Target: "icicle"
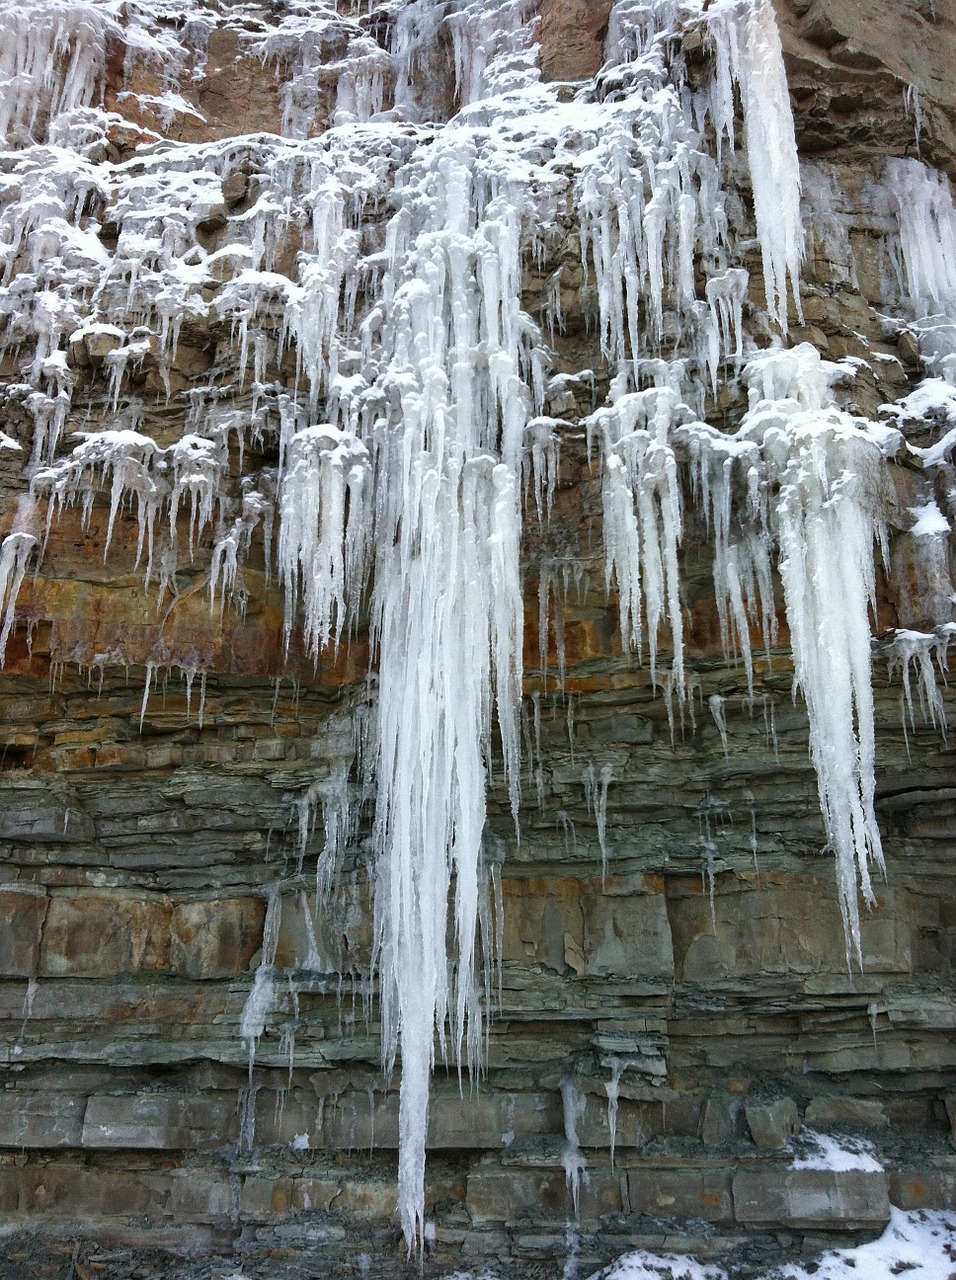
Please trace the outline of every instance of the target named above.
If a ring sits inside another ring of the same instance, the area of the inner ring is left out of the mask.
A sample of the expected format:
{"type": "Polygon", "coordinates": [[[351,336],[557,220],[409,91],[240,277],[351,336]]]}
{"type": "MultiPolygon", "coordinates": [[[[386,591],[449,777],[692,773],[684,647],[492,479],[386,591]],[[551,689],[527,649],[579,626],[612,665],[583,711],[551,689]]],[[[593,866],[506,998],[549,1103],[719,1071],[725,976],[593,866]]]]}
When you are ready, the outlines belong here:
{"type": "Polygon", "coordinates": [[[142,732],[152,680],[156,669],[157,663],[150,661],[146,663],[143,694],[139,719],[139,730],[142,732]]]}
{"type": "Polygon", "coordinates": [[[16,623],[16,601],[32,554],[38,543],[35,503],[30,495],[19,497],[11,532],[7,536],[0,547],[0,613],[2,620],[0,627],[0,666],[2,666],[8,641],[16,623]]]}
{"type": "Polygon", "coordinates": [[[461,106],[465,107],[493,94],[527,87],[538,82],[537,47],[532,38],[536,24],[533,0],[503,0],[495,5],[473,0],[449,14],[446,20],[452,32],[454,53],[456,86],[461,106]]]}
{"type": "Polygon", "coordinates": [[[52,121],[92,102],[105,66],[107,36],[117,34],[116,21],[106,6],[77,2],[66,7],[45,3],[8,4],[4,8],[5,37],[0,50],[0,82],[5,90],[0,96],[0,135],[20,144],[28,143],[52,121]]]}
{"type": "Polygon", "coordinates": [[[604,763],[601,768],[594,804],[597,832],[602,861],[602,888],[606,879],[608,859],[607,837],[607,810],[609,785],[613,779],[613,766],[609,763],[604,763]]]}
{"type": "MultiPolygon", "coordinates": [[[[267,902],[260,962],[242,1012],[239,1033],[247,1047],[249,1058],[249,1093],[252,1093],[253,1072],[256,1048],[265,1028],[266,1022],[275,1004],[275,990],[276,972],[274,964],[277,946],[282,900],[279,882],[272,882],[266,892],[267,902]]],[[[247,1145],[251,1146],[251,1137],[247,1145]]]]}
{"type": "Polygon", "coordinates": [[[575,1220],[580,1219],[580,1189],[582,1176],[586,1177],[587,1160],[581,1151],[577,1131],[577,1125],[584,1117],[587,1105],[587,1098],[578,1090],[571,1077],[565,1077],[561,1082],[561,1089],[565,1138],[565,1143],[562,1160],[566,1175],[567,1186],[571,1194],[575,1220]]]}
{"type": "Polygon", "coordinates": [[[952,314],[956,309],[956,215],[950,183],[945,176],[914,159],[893,159],[886,163],[886,179],[900,230],[898,274],[907,305],[919,315],[926,310],[943,309],[952,314]]]}
{"type": "MultiPolygon", "coordinates": [[[[180,30],[136,6],[5,4],[12,37],[0,48],[0,122],[20,150],[0,191],[0,352],[25,378],[9,391],[33,431],[30,490],[50,522],[72,503],[88,528],[101,490],[107,502],[104,558],[133,511],[138,563],[177,599],[177,539],[200,560],[209,542],[209,606],[240,603],[253,534],[261,526],[268,578],[275,514],[287,637],[321,663],[368,625],[375,679],[355,773],[343,752],[302,800],[300,853],[320,806],[326,831],[317,887],[325,889],[353,827],[349,778],[363,777],[373,798],[374,963],[381,990],[384,1067],[401,1065],[399,1203],[408,1248],[425,1239],[423,1173],[434,1046],[470,1070],[480,1065],[502,910],[485,794],[499,765],[517,827],[522,686],[522,500],[547,525],[558,477],[558,442],[589,389],[588,454],[600,442],[607,588],[617,590],[623,652],[648,655],[674,733],[688,694],[679,572],[686,479],[710,526],[722,646],[742,660],[753,701],[752,630],[772,645],[775,622],[770,565],[779,552],[798,679],[806,694],[825,828],[838,857],[841,901],[856,956],[855,889],[880,851],[872,804],[873,745],[868,653],[873,541],[880,541],[879,476],[889,436],[832,408],[833,368],[803,347],[753,355],[743,329],[750,280],[738,260],[737,196],[722,190],[739,87],[768,311],[785,330],[789,287],[799,310],[800,180],[779,40],[770,0],[723,0],[706,8],[673,0],[619,0],[609,16],[609,63],[569,106],[539,76],[531,0],[404,3],[361,23],[322,4],[259,16],[240,46],[283,70],[282,127],[294,143],[270,135],[138,152],[133,164],[104,164],[114,119],[92,106],[102,82],[107,38],[132,30],[128,67],[148,55],[163,73],[164,93],[138,103],[167,113],[190,105],[174,89],[187,65],[198,69],[212,20],[190,13],[180,30]],[[573,270],[563,246],[576,219],[584,281],[580,299],[610,368],[609,406],[597,410],[593,371],[550,378],[542,335],[521,304],[530,262],[544,280],[541,315],[558,329],[573,270]],[[186,430],[160,444],[141,432],[148,396],[165,385],[172,422],[176,344],[210,321],[231,333],[237,359],[185,390],[186,430]],[[697,421],[722,372],[745,361],[752,407],[734,437],[697,421]],[[714,81],[692,86],[674,34],[689,17],[713,33],[714,81]],[[82,367],[116,417],[63,446],[82,367]],[[231,434],[239,447],[276,452],[276,465],[232,488],[231,434]],[[446,128],[433,125],[452,89],[431,54],[451,39],[460,112],[446,128]],[[243,198],[224,202],[223,182],[239,178],[243,198]]],[[[912,161],[894,161],[883,184],[901,229],[893,248],[907,305],[949,307],[956,296],[955,215],[947,182],[912,161]]],[[[262,957],[240,1023],[251,1063],[241,1131],[251,1145],[255,1113],[252,1062],[275,1002],[279,888],[269,893],[262,957]]],[[[15,624],[17,595],[42,530],[29,497],[0,552],[0,657],[15,624]]],[[[562,608],[579,559],[542,556],[539,645],[544,676],[551,601],[560,675],[564,664],[562,608]]],[[[584,1100],[564,1082],[567,1179],[577,1208],[583,1162],[575,1130],[584,1100]]],[[[610,763],[584,780],[606,873],[610,763]]],[[[922,652],[898,657],[912,718],[912,670],[931,717],[939,717],[922,652]]],[[[532,761],[543,807],[539,694],[532,761]]],[[[320,961],[311,914],[305,909],[310,966],[320,961]]],[[[927,466],[946,460],[949,437],[922,454],[927,466]]],[[[714,855],[708,817],[705,847],[713,907],[714,855]]],[[[939,351],[939,372],[956,379],[956,356],[939,351]]],[[[726,753],[725,707],[711,704],[726,753]]],[[[157,664],[147,665],[141,724],[157,664]]],[[[557,810],[572,855],[574,823],[557,810]]]]}
{"type": "Polygon", "coordinates": [[[725,758],[729,760],[729,749],[726,717],[724,708],[725,700],[720,695],[714,694],[709,697],[708,705],[720,736],[721,745],[725,758]]]}
{"type": "Polygon", "coordinates": [[[297,596],[301,589],[305,612],[305,641],[317,659],[326,646],[338,647],[350,604],[357,604],[367,574],[366,547],[371,522],[368,451],[363,444],[331,425],[308,427],[294,434],[288,444],[286,466],[280,497],[279,575],[286,587],[286,634],[291,633],[297,596]]]}
{"type": "Polygon", "coordinates": [[[804,252],[804,233],[800,210],[800,172],[781,41],[771,0],[745,0],[733,5],[715,5],[707,19],[718,44],[718,78],[712,101],[718,138],[725,132],[732,136],[732,109],[729,86],[729,75],[739,84],[758,238],[761,249],[767,307],[772,319],[787,332],[787,280],[801,321],[799,274],[804,252]]]}
{"type": "Polygon", "coordinates": [[[874,600],[873,542],[877,531],[859,475],[866,475],[868,442],[850,440],[843,457],[813,424],[809,433],[800,440],[783,477],[777,516],[781,551],[780,572],[783,581],[797,680],[806,700],[810,721],[811,746],[827,833],[837,857],[839,896],[848,938],[848,951],[862,964],[857,882],[868,905],[874,901],[869,872],[870,861],[883,870],[882,847],[874,810],[874,739],[868,607],[874,600]]]}
{"type": "Polygon", "coordinates": [[[604,513],[607,585],[617,580],[622,641],[626,653],[636,647],[640,659],[642,610],[646,618],[652,681],[657,684],[656,664],[659,628],[664,620],[670,626],[673,650],[672,681],[680,703],[684,701],[683,622],[679,597],[678,549],[683,529],[680,486],[671,435],[675,427],[693,416],[670,388],[655,389],[622,397],[611,410],[600,411],[595,417],[605,439],[607,452],[602,490],[604,513]]]}
{"type": "Polygon", "coordinates": [[[895,630],[887,651],[889,679],[900,674],[903,688],[903,700],[902,729],[906,732],[907,718],[914,731],[916,725],[911,676],[911,667],[916,669],[918,698],[921,717],[935,728],[939,728],[945,741],[947,726],[945,706],[937,681],[937,669],[944,680],[948,665],[948,649],[956,627],[950,624],[935,633],[924,633],[902,629],[895,630]]]}
{"type": "Polygon", "coordinates": [[[604,1084],[608,1099],[608,1125],[610,1137],[610,1165],[614,1169],[617,1131],[617,1123],[620,1085],[620,1081],[627,1066],[626,1060],[611,1055],[609,1064],[605,1062],[604,1065],[610,1065],[611,1073],[611,1080],[604,1084]]]}
{"type": "Polygon", "coordinates": [[[920,146],[923,118],[922,105],[918,86],[914,84],[907,84],[904,89],[903,97],[905,113],[908,119],[912,115],[914,122],[915,144],[918,159],[920,151],[920,146]]]}

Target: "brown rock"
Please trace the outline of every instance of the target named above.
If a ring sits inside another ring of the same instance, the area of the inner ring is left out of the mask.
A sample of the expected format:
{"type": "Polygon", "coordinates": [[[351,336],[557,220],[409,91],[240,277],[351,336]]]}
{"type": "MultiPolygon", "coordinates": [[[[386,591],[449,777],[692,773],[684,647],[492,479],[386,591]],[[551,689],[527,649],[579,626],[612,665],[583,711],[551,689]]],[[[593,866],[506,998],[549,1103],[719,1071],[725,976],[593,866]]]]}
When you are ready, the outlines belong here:
{"type": "Polygon", "coordinates": [[[48,906],[48,898],[40,888],[33,889],[11,885],[0,885],[0,973],[6,977],[30,977],[37,972],[41,933],[48,906]]]}
{"type": "Polygon", "coordinates": [[[603,60],[603,49],[612,0],[542,0],[540,11],[541,68],[545,80],[571,81],[586,79],[597,71],[603,60]]]}
{"type": "Polygon", "coordinates": [[[42,938],[40,974],[53,976],[108,977],[126,973],[168,970],[170,966],[170,927],[173,906],[165,896],[132,897],[120,891],[78,893],[74,895],[54,895],[51,899],[42,938]]]}
{"type": "Polygon", "coordinates": [[[189,977],[198,979],[233,977],[248,971],[253,955],[260,948],[265,908],[262,898],[221,898],[197,902],[176,904],[172,910],[170,962],[173,971],[189,977]]]}

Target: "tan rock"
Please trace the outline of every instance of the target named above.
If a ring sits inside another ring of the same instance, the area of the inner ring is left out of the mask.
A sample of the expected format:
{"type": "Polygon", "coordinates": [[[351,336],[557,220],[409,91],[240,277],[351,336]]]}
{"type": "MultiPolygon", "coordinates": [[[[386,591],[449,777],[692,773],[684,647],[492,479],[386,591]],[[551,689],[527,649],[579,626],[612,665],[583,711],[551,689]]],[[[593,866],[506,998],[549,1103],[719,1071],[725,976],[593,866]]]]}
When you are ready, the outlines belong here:
{"type": "Polygon", "coordinates": [[[169,899],[161,895],[134,898],[120,891],[56,895],[51,898],[43,933],[39,973],[51,976],[107,977],[136,972],[155,972],[170,969],[170,927],[173,909],[169,899]]]}

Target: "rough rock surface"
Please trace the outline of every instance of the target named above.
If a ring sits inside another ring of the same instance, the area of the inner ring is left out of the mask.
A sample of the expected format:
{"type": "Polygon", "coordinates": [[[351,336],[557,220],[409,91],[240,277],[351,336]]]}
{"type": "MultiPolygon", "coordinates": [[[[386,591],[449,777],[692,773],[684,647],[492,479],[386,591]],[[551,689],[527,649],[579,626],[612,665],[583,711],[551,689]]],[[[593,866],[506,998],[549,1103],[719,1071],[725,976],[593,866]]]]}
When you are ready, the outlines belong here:
{"type": "MultiPolygon", "coordinates": [[[[749,705],[742,671],[722,660],[705,530],[691,527],[683,552],[695,712],[673,731],[646,669],[624,659],[600,561],[599,490],[580,437],[566,440],[550,527],[527,529],[526,744],[521,840],[515,840],[506,793],[492,793],[491,822],[502,849],[502,978],[483,1078],[460,1092],[454,1068],[435,1080],[429,1130],[427,1275],[503,1262],[512,1277],[560,1275],[572,1238],[581,1274],[632,1247],[692,1249],[715,1258],[749,1241],[757,1259],[881,1229],[890,1207],[956,1206],[956,900],[954,751],[936,728],[918,722],[903,733],[899,682],[876,643],[877,805],[889,872],[863,925],[864,970],[849,970],[800,701],[794,701],[784,617],[778,649],[756,663],[757,701],[749,705]],[[563,607],[565,680],[539,670],[538,575],[556,549],[584,566],[563,607]],[[800,1127],[866,1138],[884,1171],[792,1169],[800,1127]],[[562,1083],[581,1098],[577,1135],[588,1165],[576,1221],[566,1173],[562,1083]],[[726,718],[727,745],[708,706],[716,695],[726,718]]],[[[207,544],[159,617],[132,568],[136,520],[123,511],[105,564],[102,549],[109,499],[101,494],[84,529],[74,508],[54,521],[40,574],[25,582],[0,684],[0,1227],[40,1231],[9,1244],[0,1275],[129,1275],[400,1275],[408,1269],[394,1219],[398,1081],[381,1077],[378,1010],[365,982],[371,944],[366,867],[357,853],[328,909],[313,922],[321,823],[300,846],[302,797],[348,757],[368,656],[362,636],[315,672],[297,631],[285,653],[282,597],[254,555],[244,572],[245,608],[209,611],[207,544]],[[238,1025],[260,959],[270,886],[283,876],[275,963],[283,974],[324,971],[281,992],[251,1064],[238,1025]],[[148,681],[144,665],[161,646],[172,674],[148,681]],[[207,670],[203,693],[180,680],[178,668],[207,670]],[[188,1250],[191,1261],[168,1261],[164,1248],[188,1250]]],[[[956,174],[956,11],[952,3],[778,2],[802,156],[833,162],[850,197],[863,191],[874,158],[915,148],[903,87],[920,89],[923,155],[956,174]]],[[[807,265],[803,326],[792,316],[791,339],[866,361],[853,392],[867,413],[918,378],[916,351],[882,323],[873,226],[851,209],[850,265],[817,237],[807,265]]],[[[241,50],[229,28],[215,32],[193,90],[198,117],[181,113],[167,135],[185,142],[279,128],[278,74],[241,50]]],[[[541,0],[542,69],[551,80],[582,79],[599,66],[608,0],[541,0]]],[[[904,516],[915,480],[899,467],[890,569],[881,579],[877,634],[938,619],[904,516]]],[[[178,391],[193,386],[220,355],[224,335],[186,326],[169,375],[178,391]]],[[[569,287],[557,350],[569,369],[598,363],[580,294],[569,287]]],[[[117,51],[106,101],[143,129],[167,132],[148,106],[120,102],[123,93],[153,94],[148,68],[130,84],[117,51]]],[[[161,439],[168,413],[159,375],[147,358],[138,377],[151,406],[143,429],[161,439]]],[[[23,479],[3,463],[0,515],[6,533],[23,479]]],[[[101,355],[89,349],[77,358],[78,377],[102,380],[101,355]]],[[[221,218],[241,213],[245,175],[235,175],[221,218]]],[[[121,155],[137,138],[124,125],[112,142],[121,155]]],[[[574,422],[591,406],[572,402],[559,412],[574,422]]],[[[18,435],[12,408],[1,428],[18,435]]]]}

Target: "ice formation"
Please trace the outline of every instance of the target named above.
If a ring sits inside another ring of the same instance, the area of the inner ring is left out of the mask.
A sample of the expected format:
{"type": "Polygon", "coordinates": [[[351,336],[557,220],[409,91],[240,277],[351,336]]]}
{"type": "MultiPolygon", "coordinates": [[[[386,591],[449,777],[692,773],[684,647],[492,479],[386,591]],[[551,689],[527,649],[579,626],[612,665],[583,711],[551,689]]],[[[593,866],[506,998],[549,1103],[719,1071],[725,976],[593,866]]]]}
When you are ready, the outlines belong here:
{"type": "MultiPolygon", "coordinates": [[[[386,1071],[401,1066],[399,1204],[408,1247],[422,1239],[429,1083],[436,1052],[477,1069],[496,933],[485,841],[487,787],[501,777],[518,823],[523,629],[521,542],[525,514],[548,521],[566,423],[545,410],[590,370],[553,376],[545,332],[561,325],[561,275],[579,254],[611,388],[585,424],[601,475],[607,589],[617,593],[622,646],[683,711],[689,691],[680,558],[689,501],[705,518],[714,547],[714,584],[724,650],[740,659],[753,700],[755,635],[774,645],[773,566],[782,579],[797,682],[810,712],[810,746],[852,959],[861,960],[858,899],[883,861],[874,810],[874,741],[870,646],[875,550],[884,543],[883,475],[902,435],[837,407],[834,389],[846,372],[806,346],[784,347],[788,314],[800,315],[801,183],[779,36],[769,0],[617,0],[603,70],[572,92],[540,81],[531,0],[408,0],[362,18],[307,0],[275,19],[251,15],[236,35],[241,53],[281,72],[280,133],[172,146],[140,122],[121,151],[122,116],[104,108],[107,40],[125,45],[125,76],[144,66],[160,77],[157,94],[118,93],[116,107],[200,119],[190,88],[202,79],[208,36],[229,16],[185,0],[0,3],[7,34],[0,57],[0,351],[19,371],[3,392],[25,424],[22,441],[0,436],[0,449],[23,452],[28,489],[0,552],[0,657],[17,622],[17,592],[63,509],[76,504],[87,523],[101,494],[109,510],[101,554],[110,559],[120,517],[136,515],[135,563],[162,610],[181,566],[212,544],[206,590],[213,610],[241,603],[244,566],[257,539],[285,591],[287,640],[300,628],[317,664],[369,628],[375,689],[358,769],[371,795],[376,954],[386,1071]],[[235,354],[201,386],[179,387],[173,358],[195,328],[235,354]],[[704,421],[719,385],[738,379],[749,389],[749,408],[732,432],[704,421]],[[86,430],[78,370],[99,379],[104,429],[86,430]],[[155,440],[143,431],[147,397],[158,398],[181,428],[155,440]],[[523,275],[547,263],[550,276],[538,316],[523,307],[523,275]],[[229,466],[247,448],[269,456],[236,490],[229,466]],[[741,259],[754,236],[760,248],[764,310],[741,259]],[[689,76],[682,35],[704,45],[707,75],[689,76]],[[751,333],[777,334],[761,351],[751,333]]],[[[915,160],[892,162],[880,191],[899,232],[886,251],[902,306],[921,324],[933,379],[918,396],[949,413],[953,431],[920,457],[928,469],[944,461],[956,435],[956,218],[947,182],[915,160]]],[[[324,881],[356,828],[346,768],[300,802],[305,836],[317,804],[325,817],[324,881]]],[[[252,1061],[275,999],[272,933],[241,1023],[252,1061]]],[[[911,665],[932,718],[932,649],[899,636],[896,653],[909,698],[911,665]]],[[[610,764],[586,776],[605,863],[610,764]]],[[[580,1184],[577,1092],[564,1088],[569,1183],[580,1184]]],[[[542,575],[541,667],[546,668],[551,578],[542,575]]],[[[178,660],[192,679],[196,663],[159,651],[147,671],[178,660]]],[[[710,700],[726,753],[724,703],[710,700]]],[[[564,662],[560,617],[554,620],[560,680],[564,662]]],[[[912,396],[896,420],[924,413],[912,396]]]]}

